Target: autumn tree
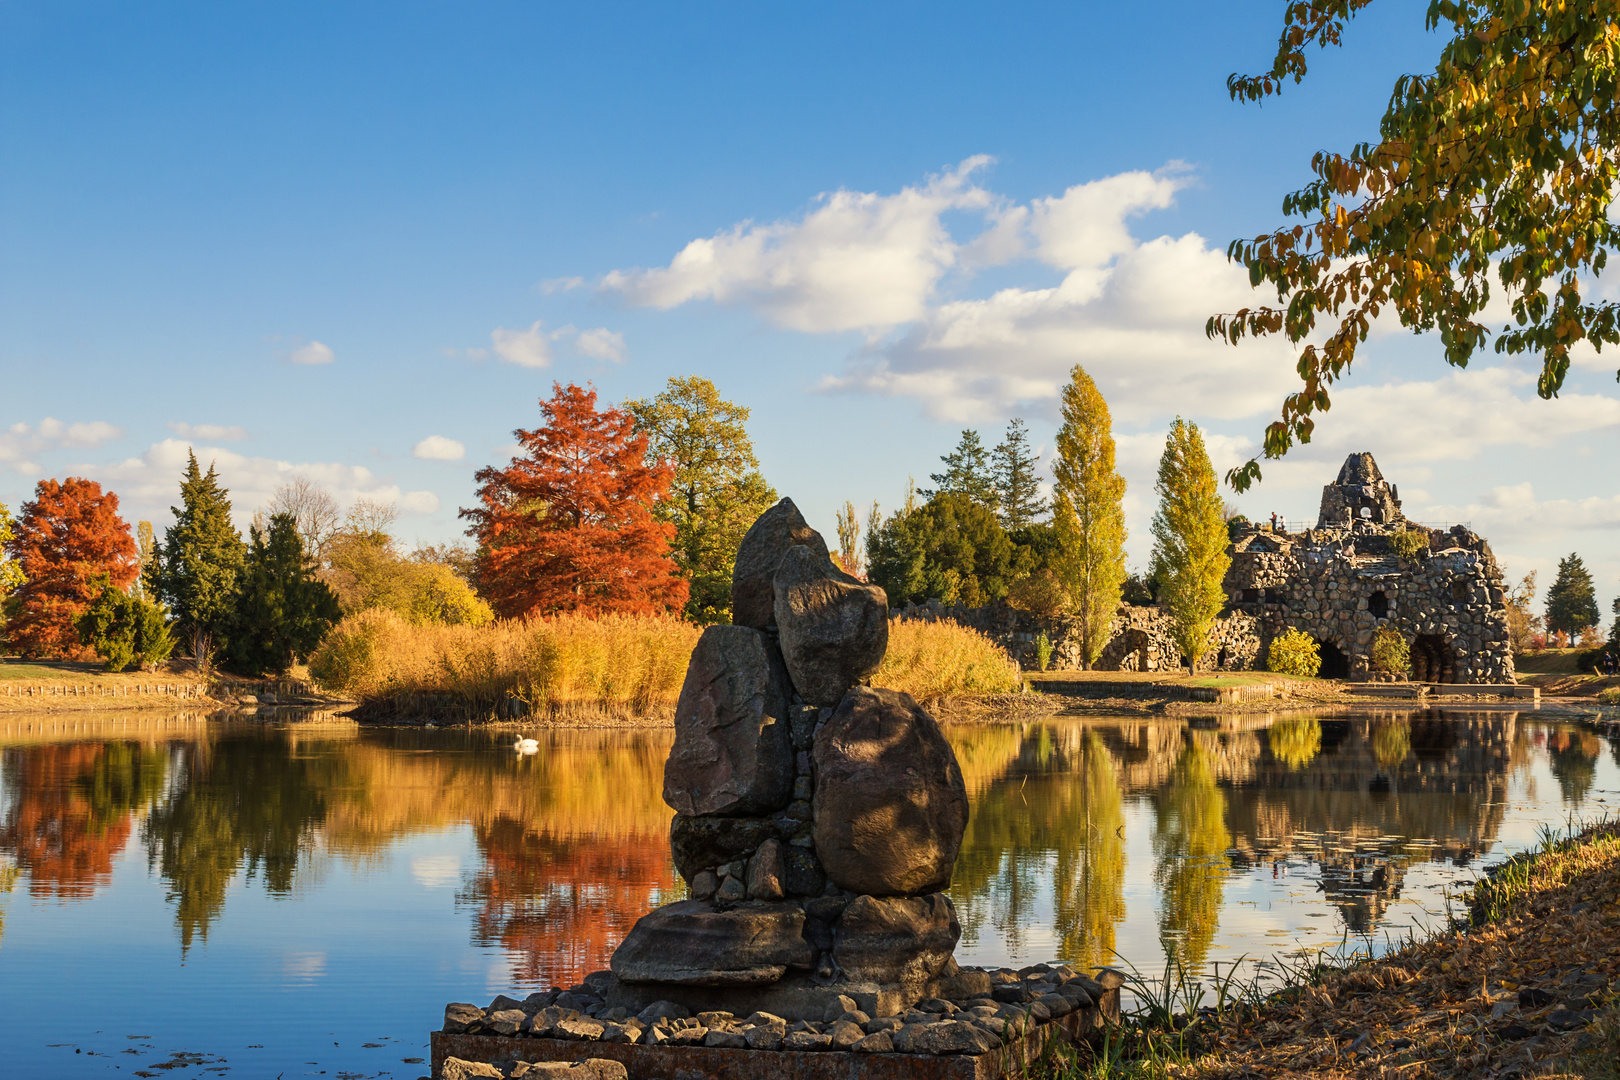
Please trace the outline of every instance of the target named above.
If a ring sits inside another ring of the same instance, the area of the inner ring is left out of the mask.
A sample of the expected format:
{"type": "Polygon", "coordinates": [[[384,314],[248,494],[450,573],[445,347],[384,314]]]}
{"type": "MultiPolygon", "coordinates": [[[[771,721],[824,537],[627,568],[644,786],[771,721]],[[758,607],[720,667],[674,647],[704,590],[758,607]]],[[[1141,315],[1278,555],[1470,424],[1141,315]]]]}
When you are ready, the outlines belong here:
{"type": "Polygon", "coordinates": [[[480,545],[478,578],[497,613],[508,618],[569,611],[647,613],[682,610],[690,589],[669,549],[676,527],[655,517],[658,502],[667,497],[675,469],[667,463],[647,461],[648,435],[636,432],[632,414],[614,406],[598,411],[595,390],[555,383],[553,398],[540,400],[543,426],[513,433],[526,452],[504,468],[487,467],[476,474],[480,506],[460,511],[480,545]]]}
{"type": "Polygon", "coordinates": [[[1037,469],[1039,458],[1030,447],[1026,425],[1022,419],[1015,418],[1009,422],[1004,438],[991,453],[991,469],[996,491],[998,512],[1003,526],[1011,533],[1030,526],[1046,515],[1049,508],[1041,496],[1037,469]]]}
{"type": "Polygon", "coordinates": [[[836,514],[836,530],[839,542],[838,549],[833,555],[841,570],[858,578],[865,579],[865,560],[861,544],[861,525],[854,504],[847,500],[836,514]]]}
{"type": "MultiPolygon", "coordinates": [[[[404,554],[392,532],[397,513],[391,503],[360,498],[350,509],[340,526],[328,535],[321,546],[326,555],[326,567],[319,571],[321,579],[333,590],[345,615],[375,608],[390,609],[415,624],[485,625],[495,618],[488,604],[479,597],[468,580],[472,555],[463,547],[442,544],[404,554]]],[[[309,539],[300,526],[299,533],[309,551],[309,539]]]]}
{"type": "Polygon", "coordinates": [[[1549,634],[1561,633],[1567,636],[1571,645],[1575,644],[1582,631],[1598,624],[1600,617],[1591,574],[1578,554],[1572,553],[1566,558],[1560,559],[1555,580],[1547,594],[1545,622],[1549,634]]]}
{"type": "Polygon", "coordinates": [[[919,493],[927,498],[942,494],[961,495],[979,505],[996,510],[999,502],[992,452],[985,448],[977,430],[963,430],[956,449],[940,458],[946,467],[944,472],[930,476],[937,486],[934,490],[919,493]]]}
{"type": "Polygon", "coordinates": [[[1207,651],[1209,630],[1225,602],[1223,580],[1230,563],[1227,534],[1217,482],[1199,427],[1178,417],[1172,426],[1160,461],[1156,486],[1161,502],[1151,525],[1155,541],[1152,575],[1159,584],[1157,599],[1173,618],[1173,635],[1195,674],[1202,654],[1207,651]]]}
{"type": "Polygon", "coordinates": [[[295,663],[306,660],[342,613],[335,593],[317,577],[315,560],[309,554],[293,513],[283,512],[271,516],[268,529],[250,528],[251,541],[240,577],[238,598],[229,637],[228,656],[233,670],[254,676],[283,671],[295,663]]]}
{"type": "MultiPolygon", "coordinates": [[[[1446,38],[1433,74],[1398,77],[1376,139],[1346,153],[1318,152],[1311,161],[1312,182],[1283,200],[1283,214],[1303,221],[1230,246],[1228,256],[1246,266],[1252,286],[1275,288],[1278,302],[1211,317],[1206,332],[1236,345],[1244,336],[1283,335],[1300,350],[1297,368],[1303,382],[1265,432],[1263,456],[1274,460],[1313,435],[1314,414],[1330,407],[1330,386],[1347,374],[1375,319],[1391,311],[1407,329],[1439,332],[1447,362],[1463,368],[1492,333],[1482,320],[1497,277],[1513,319],[1494,335],[1496,352],[1540,356],[1539,395],[1553,398],[1562,386],[1573,349],[1585,340],[1595,348],[1620,342],[1620,304],[1593,290],[1620,232],[1611,209],[1620,173],[1620,2],[1530,3],[1525,0],[1430,0],[1426,24],[1446,38]]],[[[1227,80],[1233,100],[1258,101],[1305,77],[1307,49],[1339,44],[1349,21],[1372,0],[1316,0],[1289,4],[1271,70],[1227,80]]],[[[1257,458],[1227,474],[1239,491],[1261,477],[1257,458]]]]}
{"type": "Polygon", "coordinates": [[[64,482],[41,480],[36,486],[34,499],[24,504],[4,549],[25,578],[6,603],[6,633],[11,647],[26,657],[88,659],[95,654],[80,642],[75,621],[87,611],[106,584],[125,590],[132,584],[138,571],[137,551],[127,523],[118,515],[118,497],[91,480],[71,477],[64,482]]]}
{"type": "Polygon", "coordinates": [[[1533,613],[1530,605],[1536,594],[1536,571],[1532,570],[1524,576],[1519,585],[1508,590],[1504,598],[1509,636],[1513,652],[1517,654],[1528,652],[1532,647],[1537,633],[1542,625],[1542,618],[1533,613]]]}
{"type": "Polygon", "coordinates": [[[1053,517],[1059,545],[1054,568],[1067,593],[1079,622],[1082,662],[1087,669],[1095,662],[1107,644],[1126,575],[1124,544],[1127,535],[1122,505],[1126,484],[1115,468],[1115,447],[1108,405],[1089,375],[1077,364],[1061,398],[1062,423],[1057,434],[1053,517]]]}
{"type": "Polygon", "coordinates": [[[649,468],[670,467],[673,471],[668,497],[654,502],[654,518],[674,526],[673,558],[690,585],[685,617],[703,624],[730,620],[731,580],[737,549],[751,524],[779,498],[760,473],[746,425],[751,410],[721,398],[712,382],[702,377],[670,377],[663,392],[653,398],[627,401],[623,407],[633,416],[637,432],[645,436],[649,468]]]}
{"type": "Polygon", "coordinates": [[[176,522],[168,528],[158,551],[158,595],[194,649],[224,646],[235,609],[238,584],[246,549],[231,519],[232,509],[228,490],[220,485],[214,463],[204,475],[193,452],[181,482],[181,507],[170,507],[176,522]]]}

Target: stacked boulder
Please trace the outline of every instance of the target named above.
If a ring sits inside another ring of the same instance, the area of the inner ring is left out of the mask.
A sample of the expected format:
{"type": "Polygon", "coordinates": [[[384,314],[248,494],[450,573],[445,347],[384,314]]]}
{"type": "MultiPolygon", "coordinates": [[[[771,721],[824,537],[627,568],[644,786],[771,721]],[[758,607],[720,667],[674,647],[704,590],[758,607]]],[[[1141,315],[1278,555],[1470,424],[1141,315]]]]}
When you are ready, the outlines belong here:
{"type": "Polygon", "coordinates": [[[888,633],[887,595],[841,571],[791,501],[785,498],[755,521],[739,548],[733,582],[733,624],[706,629],[692,655],[675,714],[676,737],[665,770],[664,799],[676,812],[671,828],[672,855],[692,898],[658,908],[639,921],[613,955],[607,1001],[634,1010],[661,1000],[744,1015],[759,1008],[787,1018],[820,1019],[828,1003],[848,994],[874,1016],[905,1008],[917,1000],[979,990],[952,984],[986,975],[958,970],[952,956],[961,929],[946,889],[965,829],[969,805],[959,766],[936,721],[907,694],[865,686],[884,658],[888,633]]]}

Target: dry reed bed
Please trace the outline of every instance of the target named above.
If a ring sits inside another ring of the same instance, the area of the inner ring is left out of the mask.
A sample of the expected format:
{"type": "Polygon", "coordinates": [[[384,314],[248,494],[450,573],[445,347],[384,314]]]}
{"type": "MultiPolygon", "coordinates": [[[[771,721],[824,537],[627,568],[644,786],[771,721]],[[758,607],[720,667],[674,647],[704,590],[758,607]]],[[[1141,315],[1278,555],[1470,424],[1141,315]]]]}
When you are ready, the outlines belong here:
{"type": "MultiPolygon", "coordinates": [[[[311,661],[311,674],[325,689],[359,697],[362,716],[429,716],[477,721],[512,717],[515,700],[525,715],[571,723],[666,722],[670,719],[700,627],[668,616],[566,615],[527,621],[504,621],[480,627],[411,623],[389,610],[373,609],[343,619],[311,661]]],[[[1022,687],[1018,666],[998,646],[978,632],[953,623],[892,622],[886,660],[872,679],[873,685],[901,690],[924,702],[1011,694],[1022,687]]]]}

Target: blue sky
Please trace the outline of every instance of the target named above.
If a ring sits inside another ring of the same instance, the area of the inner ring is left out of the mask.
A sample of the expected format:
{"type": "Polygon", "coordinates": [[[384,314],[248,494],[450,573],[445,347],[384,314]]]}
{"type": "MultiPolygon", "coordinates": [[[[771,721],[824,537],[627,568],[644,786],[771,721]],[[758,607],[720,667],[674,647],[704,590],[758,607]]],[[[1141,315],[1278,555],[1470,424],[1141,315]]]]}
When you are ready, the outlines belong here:
{"type": "MultiPolygon", "coordinates": [[[[656,393],[671,375],[702,374],[751,410],[765,476],[827,532],[841,502],[896,504],[971,424],[993,443],[1009,416],[1025,416],[1040,443],[1055,430],[1055,391],[1072,363],[1085,363],[1113,403],[1129,494],[1132,561],[1146,563],[1153,466],[1167,424],[1179,413],[1205,424],[1220,466],[1245,458],[1293,376],[1289,351],[1266,343],[1232,349],[1203,341],[1204,316],[1255,299],[1222,254],[1229,239],[1278,225],[1281,195],[1305,182],[1310,153],[1371,137],[1396,74],[1431,68],[1440,42],[1422,30],[1422,2],[1386,0],[1351,26],[1348,48],[1314,56],[1311,78],[1261,109],[1228,101],[1225,75],[1262,66],[1273,48],[1282,4],[725,5],[7,3],[0,15],[0,499],[16,508],[40,476],[91,475],[121,493],[128,517],[166,523],[187,446],[218,462],[244,521],[283,478],[309,475],[342,496],[396,498],[405,540],[453,539],[477,468],[503,459],[555,379],[594,382],[609,401],[656,393]]],[[[1578,549],[1597,570],[1603,603],[1620,587],[1620,401],[1611,358],[1581,357],[1560,402],[1539,402],[1525,367],[1484,356],[1465,374],[1444,367],[1437,340],[1380,332],[1314,444],[1236,502],[1251,513],[1313,519],[1320,489],[1350,450],[1372,450],[1419,521],[1472,521],[1517,574],[1578,549]]]]}

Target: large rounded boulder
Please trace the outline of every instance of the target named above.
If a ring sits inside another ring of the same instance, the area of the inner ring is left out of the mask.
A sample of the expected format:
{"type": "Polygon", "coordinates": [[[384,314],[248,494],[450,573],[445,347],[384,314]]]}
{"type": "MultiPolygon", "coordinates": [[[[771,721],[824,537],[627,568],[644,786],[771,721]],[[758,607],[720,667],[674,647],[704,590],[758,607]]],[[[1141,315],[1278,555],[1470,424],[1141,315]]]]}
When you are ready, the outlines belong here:
{"type": "Polygon", "coordinates": [[[813,843],[827,876],[841,888],[871,896],[922,895],[941,891],[948,885],[968,819],[968,800],[960,767],[937,722],[906,693],[857,686],[847,692],[835,711],[816,733],[813,753],[816,777],[813,805],[813,843]]]}
{"type": "Polygon", "coordinates": [[[766,814],[785,806],[791,799],[795,770],[788,711],[789,687],[776,647],[759,631],[747,627],[722,625],[706,628],[694,649],[676,707],[675,739],[665,766],[664,800],[681,815],[766,814]]]}
{"type": "Polygon", "coordinates": [[[887,596],[881,587],[866,584],[838,569],[829,558],[802,546],[790,549],[783,557],[774,579],[775,616],[783,659],[790,677],[801,698],[808,704],[827,707],[838,705],[849,688],[876,671],[883,660],[888,640],[887,596]]]}

